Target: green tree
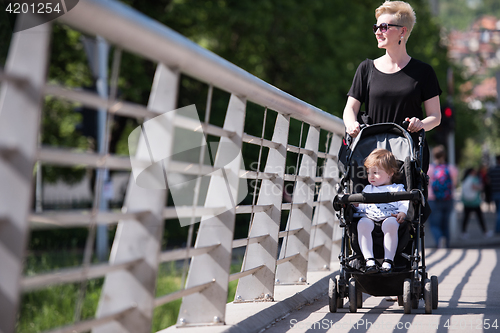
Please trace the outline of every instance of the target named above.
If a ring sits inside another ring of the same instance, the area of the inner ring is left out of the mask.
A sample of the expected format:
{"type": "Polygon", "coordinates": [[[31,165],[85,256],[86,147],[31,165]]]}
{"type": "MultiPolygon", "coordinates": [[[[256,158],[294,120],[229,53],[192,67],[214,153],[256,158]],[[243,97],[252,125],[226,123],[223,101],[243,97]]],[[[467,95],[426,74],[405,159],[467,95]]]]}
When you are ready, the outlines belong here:
{"type": "MultiPolygon", "coordinates": [[[[124,2],[150,17],[162,23],[267,82],[309,103],[337,116],[341,117],[347,93],[358,64],[366,58],[376,58],[384,53],[376,47],[376,42],[370,27],[375,22],[374,11],[381,1],[369,0],[347,2],[338,0],[319,0],[305,4],[298,0],[269,0],[251,1],[229,0],[206,0],[202,2],[190,0],[163,0],[153,1],[125,0],[124,2]]],[[[92,81],[80,40],[80,33],[56,23],[54,30],[52,61],[48,79],[75,87],[91,85],[92,81]]],[[[408,43],[409,54],[433,65],[443,87],[445,83],[447,63],[445,50],[440,44],[439,27],[428,12],[426,0],[417,0],[412,3],[417,13],[417,24],[408,43]]],[[[143,104],[147,103],[156,64],[124,51],[119,84],[121,98],[143,104]]],[[[206,86],[187,79],[182,80],[180,104],[196,102],[199,112],[203,114],[206,86]],[[187,95],[196,96],[187,99],[187,95]]],[[[257,120],[247,125],[249,131],[258,132],[262,123],[257,120]]],[[[227,95],[220,94],[220,98],[214,100],[214,108],[227,103],[227,95]]],[[[210,119],[215,123],[221,124],[221,119],[210,119]]],[[[66,138],[61,138],[60,142],[67,142],[66,138]]]]}

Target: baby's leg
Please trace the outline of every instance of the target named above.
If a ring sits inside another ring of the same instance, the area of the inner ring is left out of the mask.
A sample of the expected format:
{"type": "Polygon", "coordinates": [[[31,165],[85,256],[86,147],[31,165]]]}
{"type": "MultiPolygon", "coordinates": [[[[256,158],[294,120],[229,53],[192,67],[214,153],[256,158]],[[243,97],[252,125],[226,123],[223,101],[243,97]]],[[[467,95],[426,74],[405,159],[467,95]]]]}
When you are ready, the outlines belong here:
{"type": "Polygon", "coordinates": [[[394,258],[397,249],[398,241],[398,232],[399,224],[395,217],[389,217],[383,221],[382,226],[382,230],[384,234],[384,259],[388,259],[392,261],[394,258]]]}
{"type": "MultiPolygon", "coordinates": [[[[372,232],[374,228],[374,222],[368,218],[364,217],[359,220],[357,227],[358,235],[358,241],[363,255],[365,259],[374,258],[373,251],[373,243],[372,232]]],[[[366,262],[367,266],[372,266],[376,264],[372,259],[366,262]]]]}

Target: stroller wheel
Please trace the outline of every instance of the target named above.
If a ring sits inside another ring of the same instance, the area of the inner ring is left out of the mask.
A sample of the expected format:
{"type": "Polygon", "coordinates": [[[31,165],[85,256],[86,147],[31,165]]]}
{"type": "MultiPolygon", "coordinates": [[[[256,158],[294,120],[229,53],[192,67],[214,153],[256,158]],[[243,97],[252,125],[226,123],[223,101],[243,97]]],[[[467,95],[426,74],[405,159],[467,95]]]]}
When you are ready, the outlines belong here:
{"type": "Polygon", "coordinates": [[[430,279],[426,279],[425,281],[423,295],[424,293],[425,313],[427,314],[431,314],[432,312],[432,294],[431,281],[430,279]]]}
{"type": "Polygon", "coordinates": [[[398,298],[398,304],[399,306],[403,306],[404,305],[403,300],[403,295],[399,295],[397,296],[398,298]]]}
{"type": "Polygon", "coordinates": [[[343,308],[344,299],[343,299],[345,294],[344,293],[343,291],[345,291],[345,286],[340,283],[341,282],[340,277],[338,274],[336,277],[337,290],[338,294],[337,301],[337,309],[339,309],[343,308]]]}
{"type": "Polygon", "coordinates": [[[411,314],[411,288],[411,280],[409,279],[405,279],[403,285],[403,301],[404,313],[407,314],[411,314]]]}
{"type": "Polygon", "coordinates": [[[361,290],[356,286],[356,295],[357,299],[356,304],[357,302],[357,308],[362,308],[363,298],[361,290]]]}
{"type": "Polygon", "coordinates": [[[431,281],[432,299],[432,309],[437,309],[438,307],[438,280],[437,276],[431,276],[431,281]]]}
{"type": "Polygon", "coordinates": [[[355,313],[357,310],[357,300],[356,285],[356,281],[354,277],[351,277],[349,280],[348,292],[349,296],[349,308],[351,313],[355,313]]]}
{"type": "Polygon", "coordinates": [[[331,278],[329,280],[329,287],[328,291],[329,301],[329,308],[330,312],[335,313],[337,310],[337,301],[338,297],[337,288],[336,278],[335,280],[331,278]]]}

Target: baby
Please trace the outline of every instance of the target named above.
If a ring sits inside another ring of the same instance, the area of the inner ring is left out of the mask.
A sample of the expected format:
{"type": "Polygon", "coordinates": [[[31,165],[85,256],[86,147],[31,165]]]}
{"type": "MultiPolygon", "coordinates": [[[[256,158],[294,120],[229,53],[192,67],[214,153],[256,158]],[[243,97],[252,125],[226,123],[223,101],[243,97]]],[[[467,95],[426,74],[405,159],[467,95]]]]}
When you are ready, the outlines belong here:
{"type": "MultiPolygon", "coordinates": [[[[381,228],[384,235],[384,260],[381,269],[382,272],[391,272],[394,258],[398,243],[398,232],[399,224],[405,220],[409,205],[409,201],[397,201],[397,202],[374,204],[361,204],[357,205],[358,214],[363,216],[359,221],[357,227],[359,244],[363,255],[366,261],[365,273],[369,274],[378,272],[373,253],[373,242],[372,233],[375,223],[381,223],[381,228]]],[[[363,193],[401,192],[405,191],[404,185],[394,183],[394,180],[399,174],[397,162],[393,154],[389,151],[385,149],[375,149],[365,160],[364,165],[367,171],[368,180],[370,184],[363,189],[363,193]]]]}

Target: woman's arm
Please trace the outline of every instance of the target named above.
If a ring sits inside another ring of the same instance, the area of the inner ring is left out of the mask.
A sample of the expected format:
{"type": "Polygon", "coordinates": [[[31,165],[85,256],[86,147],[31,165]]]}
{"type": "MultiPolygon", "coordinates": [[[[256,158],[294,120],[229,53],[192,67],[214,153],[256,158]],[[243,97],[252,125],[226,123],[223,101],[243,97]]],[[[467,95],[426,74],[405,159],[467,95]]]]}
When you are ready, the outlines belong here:
{"type": "Polygon", "coordinates": [[[360,130],[360,125],[357,121],[357,117],[361,104],[361,102],[354,98],[349,95],[343,114],[343,118],[346,130],[346,131],[351,137],[355,137],[359,134],[360,130]]]}
{"type": "Polygon", "coordinates": [[[424,124],[424,130],[429,131],[436,127],[440,124],[441,120],[441,115],[440,100],[438,95],[425,101],[424,100],[424,105],[426,112],[426,118],[422,121],[424,124]]]}
{"type": "Polygon", "coordinates": [[[415,117],[410,119],[409,118],[405,119],[411,123],[408,127],[409,132],[417,132],[423,129],[428,132],[440,124],[441,120],[441,113],[439,95],[424,101],[424,105],[426,112],[427,117],[421,120],[415,117]]]}

